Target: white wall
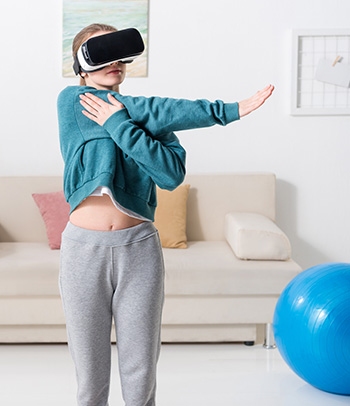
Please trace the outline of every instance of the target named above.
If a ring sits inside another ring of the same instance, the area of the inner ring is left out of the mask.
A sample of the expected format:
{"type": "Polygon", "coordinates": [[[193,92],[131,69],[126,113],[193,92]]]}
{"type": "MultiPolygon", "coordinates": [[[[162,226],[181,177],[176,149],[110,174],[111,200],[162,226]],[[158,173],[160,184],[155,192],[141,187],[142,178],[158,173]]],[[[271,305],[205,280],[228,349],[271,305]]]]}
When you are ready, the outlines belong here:
{"type": "MultiPolygon", "coordinates": [[[[194,99],[205,98],[212,100],[237,101],[247,98],[271,82],[276,88],[272,98],[256,112],[228,126],[177,133],[188,154],[188,172],[271,171],[277,174],[278,223],[290,237],[294,251],[293,256],[304,268],[321,262],[332,261],[350,261],[350,232],[350,162],[348,155],[350,148],[350,116],[306,117],[293,117],[289,114],[291,94],[291,30],[299,28],[348,28],[350,4],[347,0],[290,1],[272,0],[249,0],[243,1],[221,0],[150,0],[149,43],[149,77],[128,79],[121,89],[122,93],[136,95],[154,95],[194,99]]],[[[1,57],[1,123],[0,175],[56,175],[62,173],[63,167],[59,149],[56,113],[56,97],[61,89],[78,81],[61,77],[61,0],[18,0],[2,4],[0,31],[2,52],[8,57],[1,57]]]]}

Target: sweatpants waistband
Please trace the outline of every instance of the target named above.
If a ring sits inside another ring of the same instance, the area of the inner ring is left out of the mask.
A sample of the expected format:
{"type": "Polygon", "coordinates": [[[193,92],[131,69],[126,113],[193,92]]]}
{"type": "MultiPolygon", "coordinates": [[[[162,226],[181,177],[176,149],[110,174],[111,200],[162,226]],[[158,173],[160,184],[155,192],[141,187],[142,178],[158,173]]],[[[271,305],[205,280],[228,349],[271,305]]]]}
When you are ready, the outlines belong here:
{"type": "Polygon", "coordinates": [[[129,244],[146,238],[159,232],[151,221],[144,222],[132,227],[118,230],[108,231],[98,231],[86,229],[74,225],[69,221],[66,226],[65,230],[63,231],[62,236],[72,240],[94,245],[111,246],[120,246],[129,244]]]}

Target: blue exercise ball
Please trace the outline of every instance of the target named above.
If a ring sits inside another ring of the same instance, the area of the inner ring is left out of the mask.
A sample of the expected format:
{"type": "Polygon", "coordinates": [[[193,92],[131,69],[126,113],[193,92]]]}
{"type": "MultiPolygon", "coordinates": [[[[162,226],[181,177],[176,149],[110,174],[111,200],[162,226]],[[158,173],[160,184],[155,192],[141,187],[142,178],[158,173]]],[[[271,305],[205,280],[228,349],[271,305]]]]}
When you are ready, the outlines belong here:
{"type": "Polygon", "coordinates": [[[316,266],[302,272],[291,281],[283,291],[277,303],[274,314],[273,325],[276,345],[284,360],[294,372],[307,382],[317,388],[327,392],[344,395],[350,395],[350,263],[328,263],[316,266]]]}

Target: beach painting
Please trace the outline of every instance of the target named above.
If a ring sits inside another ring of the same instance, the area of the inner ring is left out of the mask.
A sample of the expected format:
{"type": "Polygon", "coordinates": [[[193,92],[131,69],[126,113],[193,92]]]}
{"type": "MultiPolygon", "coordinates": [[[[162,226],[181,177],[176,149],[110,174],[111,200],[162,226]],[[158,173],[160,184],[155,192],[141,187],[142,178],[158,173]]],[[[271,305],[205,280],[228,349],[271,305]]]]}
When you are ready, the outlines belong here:
{"type": "Polygon", "coordinates": [[[93,23],[102,23],[114,26],[119,30],[127,28],[136,28],[141,33],[145,46],[145,50],[142,55],[136,58],[131,64],[127,64],[127,77],[146,77],[148,65],[148,0],[63,0],[63,35],[62,58],[62,68],[64,77],[76,77],[73,70],[72,43],[73,39],[78,32],[85,27],[93,23]]]}

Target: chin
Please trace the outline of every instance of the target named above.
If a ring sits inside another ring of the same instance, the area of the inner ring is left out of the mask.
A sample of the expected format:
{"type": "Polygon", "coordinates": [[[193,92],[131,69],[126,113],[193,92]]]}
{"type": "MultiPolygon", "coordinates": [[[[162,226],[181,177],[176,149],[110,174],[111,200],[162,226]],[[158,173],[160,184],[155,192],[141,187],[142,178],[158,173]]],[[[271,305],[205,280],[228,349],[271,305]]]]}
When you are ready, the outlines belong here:
{"type": "Polygon", "coordinates": [[[110,85],[113,86],[120,85],[123,81],[125,79],[119,79],[119,78],[116,80],[114,80],[110,82],[110,85]]]}

